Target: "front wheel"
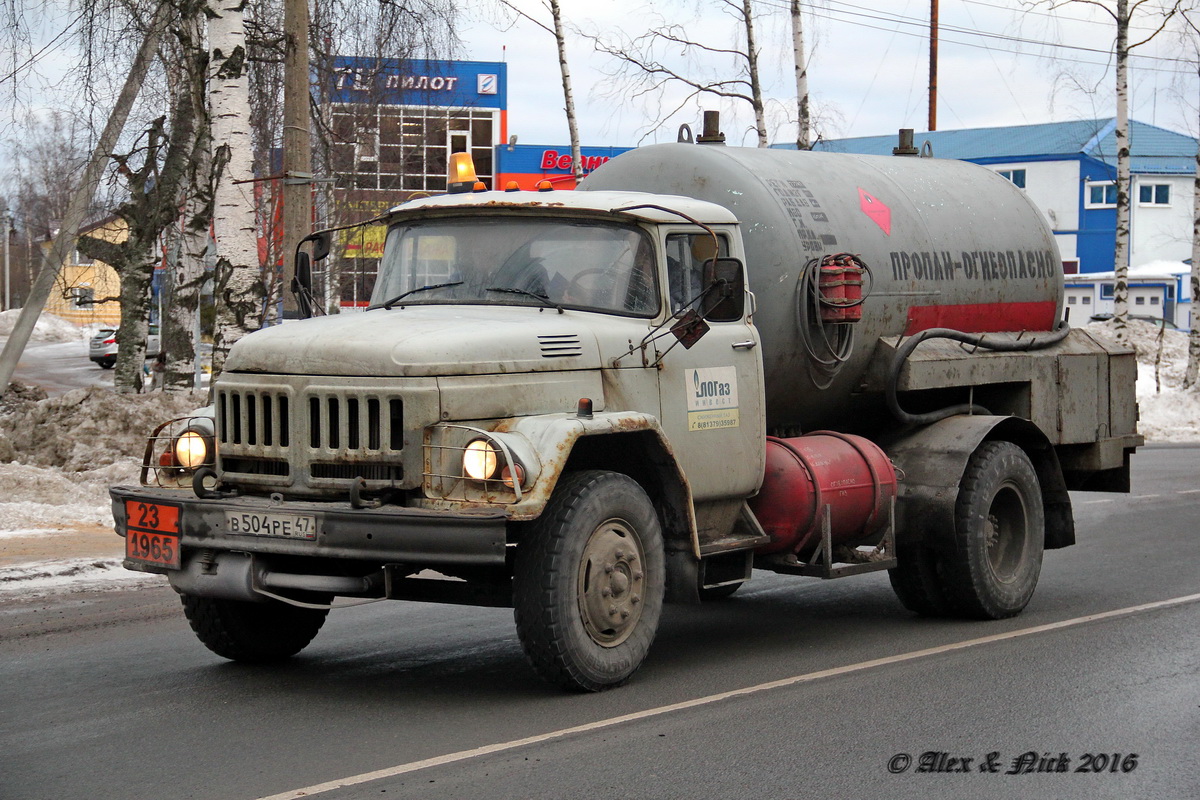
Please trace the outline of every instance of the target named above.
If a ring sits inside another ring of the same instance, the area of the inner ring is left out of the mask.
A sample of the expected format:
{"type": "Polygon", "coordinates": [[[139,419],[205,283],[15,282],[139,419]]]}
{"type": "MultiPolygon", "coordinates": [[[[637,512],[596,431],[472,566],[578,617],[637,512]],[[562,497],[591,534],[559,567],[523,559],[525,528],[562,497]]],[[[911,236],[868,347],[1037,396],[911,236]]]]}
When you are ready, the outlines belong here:
{"type": "Polygon", "coordinates": [[[329,610],[296,607],[273,600],[260,603],[181,595],[186,618],[200,641],[214,653],[231,660],[249,663],[264,663],[285,659],[299,652],[312,641],[324,623],[329,610]]]}
{"type": "Polygon", "coordinates": [[[1044,514],[1039,481],[1031,461],[1021,448],[1009,442],[991,441],[983,444],[972,454],[960,485],[955,514],[955,547],[941,559],[940,566],[947,598],[953,608],[965,616],[987,619],[997,619],[1014,616],[1022,611],[1032,596],[1040,574],[1045,536],[1044,514]]]}
{"type": "Polygon", "coordinates": [[[564,476],[539,519],[529,526],[518,545],[514,579],[514,606],[518,634],[528,659],[543,679],[573,690],[598,691],[621,684],[635,672],[646,657],[657,629],[664,593],[664,551],[661,530],[654,508],[644,490],[627,475],[603,471],[584,471],[564,476]]]}

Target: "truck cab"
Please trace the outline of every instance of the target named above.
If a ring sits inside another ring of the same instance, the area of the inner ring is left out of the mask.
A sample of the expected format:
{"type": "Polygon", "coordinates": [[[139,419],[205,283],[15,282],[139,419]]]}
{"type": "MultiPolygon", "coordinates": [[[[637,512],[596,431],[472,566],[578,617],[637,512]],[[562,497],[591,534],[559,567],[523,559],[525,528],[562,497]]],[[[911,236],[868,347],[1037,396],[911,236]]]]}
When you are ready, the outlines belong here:
{"type": "MultiPolygon", "coordinates": [[[[321,317],[259,331],[235,344],[215,385],[212,427],[188,420],[159,435],[170,465],[150,475],[157,491],[114,489],[114,513],[131,540],[127,567],[167,573],[192,617],[289,604],[292,617],[335,596],[516,603],[519,628],[525,603],[525,619],[547,615],[535,586],[520,588],[522,562],[541,575],[564,537],[581,548],[562,593],[584,608],[584,638],[593,652],[591,672],[542,653],[540,671],[557,681],[592,689],[622,680],[632,661],[626,650],[647,648],[665,594],[694,599],[704,582],[698,568],[706,550],[737,550],[732,572],[739,581],[749,576],[749,546],[763,541],[761,531],[744,530],[744,505],[763,480],[764,419],[761,364],[737,218],[718,205],[686,198],[615,192],[481,192],[415,200],[391,212],[377,284],[366,312],[321,317]],[[210,448],[196,471],[170,454],[189,426],[188,441],[210,448]],[[593,497],[612,495],[632,510],[614,520],[593,497]],[[146,504],[179,530],[147,528],[146,504]],[[142,534],[165,537],[158,555],[136,546],[142,534]]],[[[541,631],[548,621],[523,623],[541,631]]]]}

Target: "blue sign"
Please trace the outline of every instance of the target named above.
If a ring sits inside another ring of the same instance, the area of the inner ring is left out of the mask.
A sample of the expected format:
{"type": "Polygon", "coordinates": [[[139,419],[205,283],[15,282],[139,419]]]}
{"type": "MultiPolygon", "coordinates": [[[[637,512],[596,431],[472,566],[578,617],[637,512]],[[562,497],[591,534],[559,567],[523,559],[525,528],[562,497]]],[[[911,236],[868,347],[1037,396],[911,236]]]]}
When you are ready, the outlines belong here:
{"type": "Polygon", "coordinates": [[[506,109],[507,75],[505,62],[441,61],[418,59],[399,59],[352,57],[335,57],[330,100],[339,103],[356,103],[506,109]]]}
{"type": "MultiPolygon", "coordinates": [[[[496,149],[498,160],[498,172],[522,174],[567,173],[571,172],[571,149],[569,145],[559,146],[533,145],[498,145],[496,149]]],[[[599,147],[581,146],[582,167],[585,173],[591,171],[610,159],[634,148],[624,147],[599,147]]]]}

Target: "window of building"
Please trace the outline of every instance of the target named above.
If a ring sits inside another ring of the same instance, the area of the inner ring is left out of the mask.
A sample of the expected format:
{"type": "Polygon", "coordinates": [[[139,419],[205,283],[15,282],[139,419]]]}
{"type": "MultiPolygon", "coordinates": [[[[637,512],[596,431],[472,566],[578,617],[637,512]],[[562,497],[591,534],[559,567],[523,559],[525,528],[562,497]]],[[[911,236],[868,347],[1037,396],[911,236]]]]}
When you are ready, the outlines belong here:
{"type": "Polygon", "coordinates": [[[1091,303],[1091,297],[1085,295],[1082,299],[1082,304],[1085,305],[1090,305],[1091,303]]]}
{"type": "Polygon", "coordinates": [[[334,134],[330,163],[339,189],[376,190],[397,201],[397,191],[445,192],[446,188],[446,170],[449,152],[471,152],[479,179],[491,186],[494,178],[493,169],[494,110],[486,109],[464,109],[416,106],[383,106],[373,107],[339,104],[332,107],[331,124],[334,134]]]}
{"type": "Polygon", "coordinates": [[[1026,169],[1013,169],[1011,170],[999,170],[998,174],[1010,181],[1018,187],[1024,189],[1026,186],[1026,169]]]}
{"type": "Polygon", "coordinates": [[[1160,303],[1160,299],[1157,295],[1151,297],[1150,300],[1151,305],[1159,305],[1160,303]]]}
{"type": "Polygon", "coordinates": [[[1139,184],[1139,203],[1145,205],[1170,205],[1170,184],[1139,184]]]}
{"type": "Polygon", "coordinates": [[[1114,293],[1114,285],[1106,283],[1101,285],[1101,290],[1100,295],[1102,299],[1113,299],[1114,293]]]}
{"type": "Polygon", "coordinates": [[[1072,305],[1076,304],[1077,300],[1078,299],[1074,296],[1069,296],[1067,299],[1068,305],[1072,305]]]}
{"type": "Polygon", "coordinates": [[[1089,208],[1115,207],[1117,200],[1117,188],[1114,182],[1105,182],[1101,183],[1088,183],[1086,189],[1086,201],[1085,206],[1089,208]]]}
{"type": "Polygon", "coordinates": [[[1135,305],[1145,305],[1145,297],[1141,296],[1137,296],[1135,299],[1135,305]]]}

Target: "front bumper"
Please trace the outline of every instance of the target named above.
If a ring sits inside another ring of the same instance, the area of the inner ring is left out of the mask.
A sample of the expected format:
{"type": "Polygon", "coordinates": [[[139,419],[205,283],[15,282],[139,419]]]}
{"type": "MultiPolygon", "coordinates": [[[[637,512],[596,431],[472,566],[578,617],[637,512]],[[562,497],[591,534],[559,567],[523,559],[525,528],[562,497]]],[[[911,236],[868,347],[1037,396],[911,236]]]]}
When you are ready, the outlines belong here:
{"type": "MultiPolygon", "coordinates": [[[[466,509],[455,513],[389,506],[372,509],[355,509],[347,502],[278,502],[262,497],[203,499],[181,490],[118,486],[110,489],[116,532],[123,537],[129,529],[127,501],[168,504],[179,508],[179,542],[184,551],[207,550],[309,558],[315,560],[348,560],[435,568],[459,566],[484,567],[502,566],[505,562],[507,516],[499,509],[466,509]],[[312,514],[317,518],[318,534],[311,540],[229,532],[226,512],[259,512],[277,511],[312,514]]],[[[128,569],[168,573],[166,568],[126,561],[128,569]]]]}

